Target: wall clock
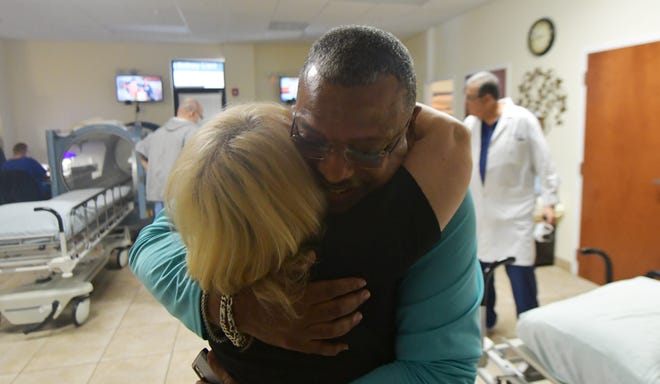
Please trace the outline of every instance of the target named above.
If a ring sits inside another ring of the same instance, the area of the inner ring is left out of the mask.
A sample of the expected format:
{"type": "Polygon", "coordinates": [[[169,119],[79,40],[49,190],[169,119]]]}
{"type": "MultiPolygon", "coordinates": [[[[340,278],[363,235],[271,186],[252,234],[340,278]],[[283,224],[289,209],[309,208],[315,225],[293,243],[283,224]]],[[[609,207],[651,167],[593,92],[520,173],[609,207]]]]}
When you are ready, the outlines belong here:
{"type": "Polygon", "coordinates": [[[548,18],[541,18],[533,23],[528,32],[527,43],[529,51],[537,56],[541,56],[548,52],[552,46],[555,36],[555,28],[553,22],[548,18]]]}

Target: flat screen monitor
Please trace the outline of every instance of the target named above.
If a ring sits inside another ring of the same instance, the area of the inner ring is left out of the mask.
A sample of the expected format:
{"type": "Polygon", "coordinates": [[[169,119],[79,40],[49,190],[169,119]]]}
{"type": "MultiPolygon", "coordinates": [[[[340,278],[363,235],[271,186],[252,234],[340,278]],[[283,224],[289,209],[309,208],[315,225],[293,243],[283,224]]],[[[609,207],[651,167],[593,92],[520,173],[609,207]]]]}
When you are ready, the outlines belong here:
{"type": "Polygon", "coordinates": [[[148,75],[116,75],[116,90],[117,100],[120,102],[159,102],[163,100],[163,90],[162,79],[160,76],[148,75]]]}
{"type": "Polygon", "coordinates": [[[214,60],[193,60],[183,59],[181,60],[172,60],[172,82],[175,89],[185,88],[208,89],[225,89],[224,65],[224,61],[214,60]]]}
{"type": "Polygon", "coordinates": [[[296,100],[297,95],[298,81],[298,77],[286,76],[282,76],[279,81],[280,89],[280,100],[285,103],[290,104],[294,104],[296,100]]]}

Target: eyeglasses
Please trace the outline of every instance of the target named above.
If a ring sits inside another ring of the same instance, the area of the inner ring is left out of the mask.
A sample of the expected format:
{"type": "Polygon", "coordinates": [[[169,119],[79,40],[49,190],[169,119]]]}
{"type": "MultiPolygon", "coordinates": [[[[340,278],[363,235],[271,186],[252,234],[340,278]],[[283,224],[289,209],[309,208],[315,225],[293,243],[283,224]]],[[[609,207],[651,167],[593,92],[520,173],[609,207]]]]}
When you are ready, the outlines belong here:
{"type": "MultiPolygon", "coordinates": [[[[345,160],[358,167],[365,168],[380,168],[385,160],[400,143],[405,134],[406,130],[405,130],[395,138],[392,142],[381,149],[377,150],[362,150],[346,145],[343,153],[345,160]]],[[[322,140],[317,140],[306,137],[305,133],[300,131],[298,124],[296,124],[296,115],[294,114],[290,132],[290,137],[303,157],[313,160],[324,160],[337,145],[329,143],[322,140]]],[[[406,122],[405,127],[409,125],[411,118],[406,122]]]]}

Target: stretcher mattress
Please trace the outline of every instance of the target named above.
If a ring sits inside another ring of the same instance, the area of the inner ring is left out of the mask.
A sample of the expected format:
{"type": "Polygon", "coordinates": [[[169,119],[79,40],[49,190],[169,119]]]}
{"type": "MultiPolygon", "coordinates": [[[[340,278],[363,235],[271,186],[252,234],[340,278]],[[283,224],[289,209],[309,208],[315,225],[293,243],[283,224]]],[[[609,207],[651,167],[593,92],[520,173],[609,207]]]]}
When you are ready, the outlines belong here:
{"type": "Polygon", "coordinates": [[[517,327],[518,336],[548,370],[559,380],[566,383],[645,383],[660,383],[660,282],[646,277],[637,278],[611,283],[584,294],[529,311],[521,315],[517,327]]]}
{"type": "Polygon", "coordinates": [[[72,214],[75,207],[84,202],[91,199],[97,194],[101,193],[105,190],[101,188],[93,188],[70,191],[48,200],[7,204],[0,206],[0,243],[5,239],[12,239],[45,236],[56,236],[59,231],[58,222],[54,215],[48,212],[41,211],[35,212],[33,208],[40,207],[51,208],[60,214],[63,221],[64,230],[67,238],[83,230],[90,220],[100,213],[105,211],[105,207],[111,205],[114,201],[125,197],[131,192],[131,188],[127,186],[108,189],[105,193],[105,200],[102,194],[92,201],[96,201],[96,205],[90,202],[87,207],[87,219],[85,215],[85,209],[78,209],[72,214]]]}

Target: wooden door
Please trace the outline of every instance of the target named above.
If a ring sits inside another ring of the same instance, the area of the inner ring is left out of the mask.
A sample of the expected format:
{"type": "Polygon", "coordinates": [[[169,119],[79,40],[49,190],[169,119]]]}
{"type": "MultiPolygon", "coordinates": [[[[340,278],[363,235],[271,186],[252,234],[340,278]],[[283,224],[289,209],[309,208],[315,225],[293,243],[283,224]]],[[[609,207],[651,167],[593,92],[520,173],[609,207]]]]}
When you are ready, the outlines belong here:
{"type": "MultiPolygon", "coordinates": [[[[586,119],[584,162],[582,168],[583,182],[580,247],[594,247],[602,249],[612,257],[614,281],[646,274],[649,270],[660,269],[660,42],[589,54],[588,59],[586,119]]],[[[594,256],[578,256],[580,275],[598,283],[604,283],[603,263],[594,256]]]]}

